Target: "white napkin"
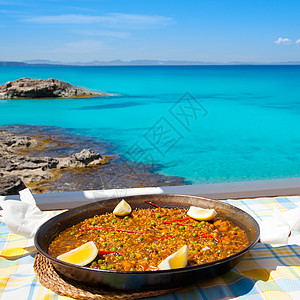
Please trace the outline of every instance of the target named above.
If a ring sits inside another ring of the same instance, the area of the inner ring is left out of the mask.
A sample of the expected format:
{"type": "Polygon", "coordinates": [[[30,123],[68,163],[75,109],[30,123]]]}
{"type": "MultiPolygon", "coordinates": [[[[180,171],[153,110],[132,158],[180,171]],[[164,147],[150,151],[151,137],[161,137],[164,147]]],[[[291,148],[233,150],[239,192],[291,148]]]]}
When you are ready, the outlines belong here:
{"type": "Polygon", "coordinates": [[[36,202],[33,196],[28,188],[27,188],[19,192],[20,196],[20,200],[0,200],[0,207],[2,207],[2,210],[0,210],[0,221],[5,222],[10,232],[23,236],[29,239],[34,237],[36,232],[40,226],[48,220],[50,216],[44,213],[36,206],[36,202]]]}
{"type": "Polygon", "coordinates": [[[291,244],[291,243],[300,245],[300,236],[296,238],[297,237],[290,237],[291,231],[296,231],[300,232],[300,207],[282,213],[277,206],[274,206],[273,209],[272,217],[262,221],[258,221],[260,228],[260,239],[261,243],[272,244],[291,244]]]}

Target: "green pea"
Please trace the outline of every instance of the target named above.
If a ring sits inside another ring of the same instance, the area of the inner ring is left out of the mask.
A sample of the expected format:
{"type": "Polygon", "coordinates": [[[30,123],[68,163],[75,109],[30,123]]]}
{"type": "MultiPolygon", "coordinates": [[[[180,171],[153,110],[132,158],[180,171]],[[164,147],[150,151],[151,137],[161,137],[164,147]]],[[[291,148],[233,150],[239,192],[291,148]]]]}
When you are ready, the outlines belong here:
{"type": "Polygon", "coordinates": [[[70,235],[74,235],[76,233],[74,232],[70,232],[70,235]]]}
{"type": "Polygon", "coordinates": [[[173,222],[172,225],[172,226],[176,226],[177,224],[177,222],[173,222]]]}
{"type": "Polygon", "coordinates": [[[162,217],[161,220],[165,221],[166,219],[166,217],[162,217]]]}
{"type": "Polygon", "coordinates": [[[176,241],[176,238],[171,239],[174,241],[176,241]]]}
{"type": "Polygon", "coordinates": [[[135,271],[135,268],[130,268],[130,271],[135,271]]]}
{"type": "Polygon", "coordinates": [[[107,222],[105,223],[109,222],[109,219],[105,219],[104,222],[107,222]]]}
{"type": "Polygon", "coordinates": [[[194,252],[192,253],[195,253],[199,251],[196,249],[192,251],[194,252]]]}
{"type": "Polygon", "coordinates": [[[216,243],[215,242],[211,242],[211,246],[216,246],[216,243]]]}
{"type": "Polygon", "coordinates": [[[197,244],[197,241],[194,241],[193,244],[197,244]]]}
{"type": "Polygon", "coordinates": [[[201,221],[200,224],[203,225],[207,222],[204,221],[201,221]]]}
{"type": "Polygon", "coordinates": [[[197,227],[197,224],[193,224],[193,227],[197,227]]]}
{"type": "Polygon", "coordinates": [[[231,254],[232,252],[233,251],[229,250],[228,249],[227,254],[231,254]]]}
{"type": "Polygon", "coordinates": [[[239,229],[236,227],[234,227],[233,230],[235,230],[235,231],[239,229]]]}
{"type": "Polygon", "coordinates": [[[202,225],[200,224],[197,225],[198,228],[202,228],[202,225]]]}
{"type": "Polygon", "coordinates": [[[151,222],[151,226],[156,226],[156,223],[155,222],[151,222]]]}
{"type": "Polygon", "coordinates": [[[182,215],[178,215],[178,219],[182,219],[183,218],[182,215]]]}
{"type": "Polygon", "coordinates": [[[102,246],[106,246],[107,244],[107,242],[103,242],[102,245],[102,246]]]}
{"type": "Polygon", "coordinates": [[[186,228],[183,226],[179,226],[179,228],[180,230],[184,230],[186,228]]]}
{"type": "Polygon", "coordinates": [[[156,218],[160,218],[162,216],[160,214],[156,214],[156,218]]]}
{"type": "Polygon", "coordinates": [[[114,242],[118,242],[119,240],[120,239],[116,238],[115,237],[114,242]]]}
{"type": "Polygon", "coordinates": [[[91,265],[93,266],[97,264],[96,260],[95,262],[94,260],[91,265]]]}
{"type": "Polygon", "coordinates": [[[102,258],[101,260],[100,258],[98,261],[98,264],[102,264],[103,262],[102,258]]]}
{"type": "Polygon", "coordinates": [[[118,257],[119,260],[123,260],[125,258],[121,255],[119,256],[118,257]]]}
{"type": "Polygon", "coordinates": [[[217,251],[218,254],[222,252],[221,248],[220,250],[219,248],[217,251]]]}
{"type": "Polygon", "coordinates": [[[112,223],[116,223],[117,221],[118,220],[114,219],[113,218],[112,223]]]}
{"type": "Polygon", "coordinates": [[[136,256],[135,253],[131,253],[130,256],[132,258],[134,258],[136,256]]]}
{"type": "Polygon", "coordinates": [[[194,238],[195,237],[199,235],[195,232],[192,234],[194,238]]]}
{"type": "Polygon", "coordinates": [[[136,227],[135,230],[137,230],[137,231],[141,229],[138,227],[136,227]]]}
{"type": "Polygon", "coordinates": [[[124,220],[128,220],[129,218],[129,216],[125,216],[124,219],[124,220]]]}
{"type": "Polygon", "coordinates": [[[91,225],[93,225],[93,226],[97,224],[97,222],[96,221],[92,221],[91,225]]]}
{"type": "Polygon", "coordinates": [[[125,222],[121,222],[121,225],[125,225],[125,222]]]}
{"type": "Polygon", "coordinates": [[[144,259],[145,261],[149,260],[149,257],[145,257],[144,259]]]}
{"type": "Polygon", "coordinates": [[[116,251],[118,249],[116,247],[112,247],[111,250],[112,251],[116,251]]]}
{"type": "Polygon", "coordinates": [[[143,237],[138,237],[137,239],[138,241],[142,241],[143,239],[143,237]]]}
{"type": "Polygon", "coordinates": [[[103,270],[107,270],[107,267],[105,266],[101,266],[102,271],[103,270]]]}
{"type": "Polygon", "coordinates": [[[118,247],[123,247],[123,245],[124,244],[120,243],[119,242],[118,247]]]}
{"type": "Polygon", "coordinates": [[[115,265],[111,264],[107,267],[110,269],[114,268],[114,266],[115,265]]]}

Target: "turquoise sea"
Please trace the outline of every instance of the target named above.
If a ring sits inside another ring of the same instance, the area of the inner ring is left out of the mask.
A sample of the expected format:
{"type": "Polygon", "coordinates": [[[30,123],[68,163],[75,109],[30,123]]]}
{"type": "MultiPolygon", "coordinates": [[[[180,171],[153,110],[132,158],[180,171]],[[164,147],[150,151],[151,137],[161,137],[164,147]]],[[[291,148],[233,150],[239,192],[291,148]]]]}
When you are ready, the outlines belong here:
{"type": "Polygon", "coordinates": [[[23,77],[30,77],[43,79],[54,78],[91,89],[114,93],[120,95],[111,97],[75,99],[0,100],[0,125],[22,124],[56,126],[68,129],[72,134],[88,136],[111,142],[115,145],[116,152],[132,160],[146,162],[154,162],[161,165],[160,174],[185,177],[188,183],[207,183],[277,178],[300,177],[300,66],[155,66],[127,67],[86,67],[46,66],[12,67],[0,67],[0,84],[23,77]]]}

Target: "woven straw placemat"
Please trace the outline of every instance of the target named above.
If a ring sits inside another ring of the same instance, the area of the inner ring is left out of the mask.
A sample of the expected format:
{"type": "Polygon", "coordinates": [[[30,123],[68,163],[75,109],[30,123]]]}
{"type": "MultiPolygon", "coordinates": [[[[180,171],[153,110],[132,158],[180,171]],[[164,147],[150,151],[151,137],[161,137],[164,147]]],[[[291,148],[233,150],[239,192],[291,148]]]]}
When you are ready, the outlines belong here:
{"type": "Polygon", "coordinates": [[[89,299],[116,300],[134,299],[157,296],[165,294],[176,291],[183,290],[182,288],[164,290],[146,291],[134,292],[110,289],[108,288],[98,288],[88,287],[79,283],[64,277],[58,274],[51,264],[50,260],[38,253],[35,257],[34,264],[34,270],[38,278],[40,283],[45,287],[58,294],[66,296],[77,299],[89,299]]]}

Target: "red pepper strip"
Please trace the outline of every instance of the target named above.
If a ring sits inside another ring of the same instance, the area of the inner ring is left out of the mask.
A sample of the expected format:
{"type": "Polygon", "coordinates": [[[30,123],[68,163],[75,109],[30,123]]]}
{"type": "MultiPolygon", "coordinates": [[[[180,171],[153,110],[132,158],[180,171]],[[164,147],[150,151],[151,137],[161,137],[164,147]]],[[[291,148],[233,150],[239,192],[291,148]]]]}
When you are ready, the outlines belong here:
{"type": "Polygon", "coordinates": [[[116,251],[106,251],[98,250],[98,253],[101,255],[111,254],[114,253],[120,253],[116,251]]]}
{"type": "Polygon", "coordinates": [[[191,219],[191,217],[186,217],[184,218],[172,220],[170,221],[174,222],[178,222],[185,221],[191,219]]]}
{"type": "Polygon", "coordinates": [[[157,237],[153,237],[153,239],[162,239],[169,238],[173,238],[176,236],[172,235],[166,235],[168,236],[157,237]]]}
{"type": "Polygon", "coordinates": [[[178,219],[170,220],[162,222],[165,224],[172,224],[174,222],[178,222],[185,221],[190,219],[190,217],[184,217],[186,218],[178,219]]]}
{"type": "Polygon", "coordinates": [[[142,234],[144,233],[140,231],[130,230],[121,229],[111,228],[95,227],[91,227],[84,229],[80,229],[80,231],[91,230],[97,230],[114,231],[122,232],[135,233],[142,234]]]}
{"type": "Polygon", "coordinates": [[[201,234],[200,233],[200,237],[206,239],[208,238],[215,239],[213,235],[209,234],[203,234],[205,233],[201,234]]]}
{"type": "Polygon", "coordinates": [[[105,255],[110,254],[117,253],[121,255],[123,255],[123,254],[117,251],[106,251],[98,250],[98,253],[101,255],[105,255]]]}
{"type": "Polygon", "coordinates": [[[197,238],[211,238],[218,242],[222,241],[220,239],[220,241],[217,239],[212,236],[214,235],[206,234],[202,234],[196,237],[197,238]]]}
{"type": "Polygon", "coordinates": [[[150,201],[145,201],[145,203],[149,204],[157,208],[159,208],[161,207],[157,205],[150,201]]]}
{"type": "Polygon", "coordinates": [[[109,229],[112,231],[124,232],[133,233],[144,234],[144,232],[133,230],[118,229],[109,229]]]}
{"type": "Polygon", "coordinates": [[[185,224],[177,222],[177,225],[184,226],[194,227],[193,226],[192,224],[185,224]]]}
{"type": "Polygon", "coordinates": [[[215,239],[212,235],[208,234],[202,234],[199,236],[197,237],[204,238],[210,238],[215,239]]]}

